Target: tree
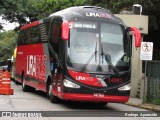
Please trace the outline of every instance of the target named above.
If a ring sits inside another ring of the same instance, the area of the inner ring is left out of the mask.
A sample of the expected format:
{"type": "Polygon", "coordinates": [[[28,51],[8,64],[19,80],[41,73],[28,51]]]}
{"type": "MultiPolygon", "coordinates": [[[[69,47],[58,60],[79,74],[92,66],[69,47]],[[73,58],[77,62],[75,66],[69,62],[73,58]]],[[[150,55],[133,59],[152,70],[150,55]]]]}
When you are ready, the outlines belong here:
{"type": "Polygon", "coordinates": [[[11,57],[13,54],[14,49],[15,49],[17,38],[17,33],[16,32],[11,30],[11,31],[4,32],[0,33],[0,62],[6,61],[7,59],[11,58],[11,57]]]}
{"type": "MultiPolygon", "coordinates": [[[[27,23],[34,22],[32,21],[38,20],[37,18],[38,14],[40,14],[39,10],[35,7],[34,7],[36,3],[43,1],[41,0],[25,0],[27,1],[21,0],[0,0],[1,4],[0,5],[0,14],[2,17],[4,19],[12,23],[13,22],[18,22],[20,25],[21,26],[27,23]]],[[[1,22],[0,25],[0,29],[2,29],[3,28],[1,22]]]]}
{"type": "MultiPolygon", "coordinates": [[[[27,1],[21,0],[0,0],[1,4],[0,5],[0,14],[3,18],[3,19],[7,20],[11,22],[18,22],[20,25],[21,26],[28,23],[41,19],[48,16],[50,14],[59,10],[69,7],[79,5],[84,5],[84,4],[86,0],[25,0],[27,1]]],[[[0,22],[0,29],[2,29],[2,25],[0,22]]]]}
{"type": "Polygon", "coordinates": [[[41,10],[40,13],[42,13],[38,15],[38,18],[42,19],[43,18],[51,14],[52,13],[56,12],[63,9],[74,6],[79,6],[84,5],[88,2],[85,2],[88,0],[42,0],[42,1],[36,4],[35,5],[37,9],[41,10]]]}

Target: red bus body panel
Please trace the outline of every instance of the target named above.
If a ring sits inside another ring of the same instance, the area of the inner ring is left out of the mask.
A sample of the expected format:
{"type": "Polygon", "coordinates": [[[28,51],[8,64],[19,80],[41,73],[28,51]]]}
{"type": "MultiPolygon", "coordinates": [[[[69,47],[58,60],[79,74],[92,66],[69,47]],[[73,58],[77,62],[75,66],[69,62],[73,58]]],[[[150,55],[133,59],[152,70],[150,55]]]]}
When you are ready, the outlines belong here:
{"type": "MultiPolygon", "coordinates": [[[[46,54],[45,56],[44,51],[43,44],[34,44],[30,45],[26,45],[18,46],[17,49],[16,67],[16,74],[17,74],[21,75],[23,70],[24,74],[24,79],[28,78],[29,79],[34,79],[34,82],[30,80],[26,80],[26,84],[30,85],[31,86],[36,88],[37,87],[42,89],[46,89],[43,87],[42,87],[46,79],[46,64],[45,64],[47,59],[46,54]]],[[[20,82],[22,82],[20,78],[15,78],[20,82]]]]}

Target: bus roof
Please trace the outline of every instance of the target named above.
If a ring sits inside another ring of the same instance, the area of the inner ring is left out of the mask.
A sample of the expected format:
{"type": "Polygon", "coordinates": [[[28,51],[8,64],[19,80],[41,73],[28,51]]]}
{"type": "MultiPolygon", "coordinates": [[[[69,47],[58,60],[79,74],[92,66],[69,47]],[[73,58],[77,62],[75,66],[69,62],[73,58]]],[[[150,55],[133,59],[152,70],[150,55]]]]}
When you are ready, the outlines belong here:
{"type": "Polygon", "coordinates": [[[119,18],[115,16],[108,10],[104,8],[93,6],[76,6],[74,7],[70,7],[60,11],[54,13],[49,16],[49,17],[42,20],[36,21],[26,25],[22,26],[20,29],[21,30],[29,28],[33,26],[39,25],[42,21],[43,24],[43,21],[50,20],[53,16],[55,20],[56,19],[58,19],[56,18],[63,20],[71,21],[78,18],[83,18],[96,19],[100,19],[98,20],[103,19],[103,20],[107,19],[105,20],[112,19],[110,20],[117,22],[115,23],[120,23],[124,24],[122,20],[119,18]]]}
{"type": "Polygon", "coordinates": [[[88,19],[86,18],[93,19],[105,20],[109,20],[109,19],[118,23],[123,23],[123,21],[119,18],[115,16],[108,10],[104,8],[93,6],[74,6],[76,7],[72,7],[59,11],[54,13],[49,16],[49,17],[56,16],[61,16],[63,20],[64,19],[68,21],[71,21],[78,18],[83,18],[88,19]]]}

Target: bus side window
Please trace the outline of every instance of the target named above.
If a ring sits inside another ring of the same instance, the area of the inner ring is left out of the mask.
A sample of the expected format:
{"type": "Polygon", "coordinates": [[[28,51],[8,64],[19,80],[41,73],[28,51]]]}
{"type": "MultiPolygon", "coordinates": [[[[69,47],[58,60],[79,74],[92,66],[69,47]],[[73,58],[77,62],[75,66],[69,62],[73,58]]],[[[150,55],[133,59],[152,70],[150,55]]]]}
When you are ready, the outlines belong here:
{"type": "Polygon", "coordinates": [[[27,38],[25,43],[28,44],[30,44],[31,38],[31,28],[26,29],[27,31],[27,38]]]}
{"type": "Polygon", "coordinates": [[[30,41],[30,43],[37,43],[41,40],[40,39],[39,33],[40,35],[39,27],[37,26],[35,26],[31,28],[30,41]]]}
{"type": "Polygon", "coordinates": [[[21,45],[22,44],[22,40],[24,36],[23,32],[24,33],[23,31],[20,31],[18,37],[18,45],[21,45]]]}
{"type": "Polygon", "coordinates": [[[26,29],[22,30],[21,44],[22,45],[29,44],[30,40],[30,33],[29,29],[26,29]]]}
{"type": "Polygon", "coordinates": [[[21,45],[31,44],[40,43],[41,41],[40,30],[39,26],[35,26],[25,29],[21,30],[19,34],[18,40],[18,44],[21,45]]]}
{"type": "Polygon", "coordinates": [[[23,30],[23,36],[22,41],[22,45],[25,44],[26,38],[27,40],[26,30],[23,30]]]}
{"type": "Polygon", "coordinates": [[[58,43],[60,34],[61,24],[62,23],[54,22],[53,22],[51,27],[50,38],[50,42],[52,45],[52,46],[56,53],[58,53],[58,43]]]}
{"type": "Polygon", "coordinates": [[[18,39],[18,43],[19,45],[23,45],[27,43],[26,40],[27,42],[27,30],[25,29],[20,31],[18,39]]]}

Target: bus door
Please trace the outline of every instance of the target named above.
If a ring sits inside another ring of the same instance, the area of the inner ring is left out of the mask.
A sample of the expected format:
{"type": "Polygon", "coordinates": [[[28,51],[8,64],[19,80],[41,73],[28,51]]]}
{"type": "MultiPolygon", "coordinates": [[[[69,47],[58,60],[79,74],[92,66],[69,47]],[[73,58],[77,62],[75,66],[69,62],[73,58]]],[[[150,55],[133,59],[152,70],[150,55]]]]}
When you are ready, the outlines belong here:
{"type": "Polygon", "coordinates": [[[59,56],[58,58],[59,54],[58,56],[59,52],[59,45],[60,35],[61,23],[59,22],[53,22],[50,27],[50,33],[49,42],[50,58],[50,64],[51,70],[52,80],[53,90],[58,92],[59,91],[60,93],[60,76],[62,76],[58,74],[60,73],[59,71],[59,56]]]}
{"type": "Polygon", "coordinates": [[[55,91],[56,89],[55,90],[56,87],[58,82],[57,69],[57,62],[55,58],[51,53],[50,56],[50,68],[51,72],[52,84],[55,91]]]}

